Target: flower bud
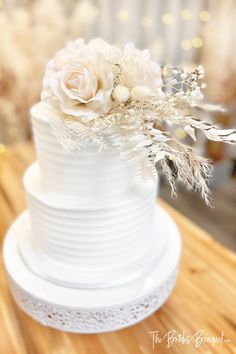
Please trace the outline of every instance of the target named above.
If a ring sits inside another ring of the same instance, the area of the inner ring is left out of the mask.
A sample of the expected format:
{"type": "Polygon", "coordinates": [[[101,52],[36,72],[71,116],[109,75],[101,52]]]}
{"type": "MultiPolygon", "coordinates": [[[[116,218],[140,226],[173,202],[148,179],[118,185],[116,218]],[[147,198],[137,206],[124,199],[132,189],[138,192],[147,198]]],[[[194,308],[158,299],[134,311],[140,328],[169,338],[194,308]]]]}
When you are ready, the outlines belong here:
{"type": "Polygon", "coordinates": [[[119,85],[115,87],[112,93],[112,95],[113,99],[119,102],[125,102],[129,99],[130,95],[129,89],[128,88],[124,86],[119,85]]]}

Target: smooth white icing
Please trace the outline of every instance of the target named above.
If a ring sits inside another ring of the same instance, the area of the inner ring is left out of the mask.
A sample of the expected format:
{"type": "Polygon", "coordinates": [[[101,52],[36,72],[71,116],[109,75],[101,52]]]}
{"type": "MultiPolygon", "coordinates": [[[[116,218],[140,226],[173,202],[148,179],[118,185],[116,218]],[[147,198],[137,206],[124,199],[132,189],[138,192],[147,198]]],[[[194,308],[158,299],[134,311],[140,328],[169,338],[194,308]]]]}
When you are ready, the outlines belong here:
{"type": "Polygon", "coordinates": [[[76,151],[68,152],[63,149],[51,132],[49,123],[45,116],[41,116],[42,111],[40,106],[36,106],[33,111],[33,126],[39,163],[35,163],[27,170],[24,179],[31,221],[30,241],[20,244],[21,253],[27,264],[31,265],[36,272],[59,283],[65,283],[70,286],[86,286],[91,287],[104,286],[112,281],[111,275],[115,276],[118,283],[132,278],[139,275],[148,263],[148,256],[153,243],[153,222],[156,194],[156,182],[137,181],[133,170],[119,159],[118,153],[108,152],[99,152],[93,147],[89,147],[82,151],[76,151]],[[30,247],[34,252],[26,251],[30,247]],[[38,267],[34,264],[38,258],[38,267]]]}

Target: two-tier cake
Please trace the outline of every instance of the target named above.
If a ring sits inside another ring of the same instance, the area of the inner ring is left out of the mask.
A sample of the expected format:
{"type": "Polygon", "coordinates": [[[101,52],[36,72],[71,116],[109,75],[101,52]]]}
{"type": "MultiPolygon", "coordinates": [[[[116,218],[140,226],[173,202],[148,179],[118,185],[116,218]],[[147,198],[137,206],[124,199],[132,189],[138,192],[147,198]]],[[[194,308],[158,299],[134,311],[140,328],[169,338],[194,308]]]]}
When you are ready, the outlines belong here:
{"type": "MultiPolygon", "coordinates": [[[[27,265],[37,274],[53,282],[74,288],[102,288],[124,283],[134,279],[141,275],[156,259],[157,253],[152,258],[150,251],[155,247],[156,237],[153,233],[153,227],[156,192],[156,185],[155,181],[145,182],[139,182],[135,180],[135,171],[119,158],[118,152],[104,151],[98,152],[98,147],[91,145],[80,151],[69,152],[64,150],[51,132],[47,118],[47,113],[43,110],[45,104],[41,103],[32,108],[32,120],[38,159],[27,171],[24,178],[24,185],[26,190],[31,224],[31,235],[27,238],[22,238],[19,244],[21,255],[27,265]]],[[[160,240],[157,252],[161,250],[160,240]]]]}
{"type": "Polygon", "coordinates": [[[5,244],[5,262],[14,296],[21,307],[34,318],[49,326],[69,331],[93,333],[118,329],[136,323],[157,309],[166,299],[170,293],[175,281],[180,249],[180,244],[177,230],[171,219],[160,207],[156,206],[157,181],[143,181],[137,178],[135,169],[121,160],[117,152],[99,151],[95,145],[91,145],[80,151],[65,151],[51,131],[43,102],[32,108],[32,122],[38,160],[28,168],[23,179],[29,209],[18,218],[9,231],[5,244]]]}
{"type": "Polygon", "coordinates": [[[85,45],[81,39],[69,44],[48,64],[43,84],[42,100],[31,109],[31,118],[34,138],[38,160],[27,169],[23,180],[29,208],[11,226],[4,245],[4,259],[14,297],[20,306],[31,316],[45,325],[71,332],[92,333],[119,329],[138,322],[159,308],[171,293],[176,277],[180,253],[180,241],[178,231],[173,221],[163,209],[156,204],[158,180],[155,168],[160,161],[170,180],[169,163],[175,154],[177,163],[181,163],[182,156],[170,137],[158,127],[158,121],[168,113],[164,110],[171,105],[170,94],[164,94],[159,65],[151,61],[146,51],[138,51],[130,44],[122,51],[98,40],[85,45]]]}

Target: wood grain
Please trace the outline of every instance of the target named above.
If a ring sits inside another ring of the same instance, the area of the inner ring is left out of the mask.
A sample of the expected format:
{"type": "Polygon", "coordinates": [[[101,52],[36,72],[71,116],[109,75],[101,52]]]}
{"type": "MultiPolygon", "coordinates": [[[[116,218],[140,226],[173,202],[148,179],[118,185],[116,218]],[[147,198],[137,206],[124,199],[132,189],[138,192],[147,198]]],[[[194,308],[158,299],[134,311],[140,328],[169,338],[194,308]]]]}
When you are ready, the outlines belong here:
{"type": "MultiPolygon", "coordinates": [[[[0,260],[0,354],[7,354],[132,354],[166,353],[189,354],[202,353],[206,354],[215,353],[231,354],[236,352],[235,342],[236,338],[236,279],[235,275],[236,265],[236,255],[219,245],[205,232],[171,207],[162,201],[159,201],[162,206],[166,208],[176,221],[181,232],[183,241],[183,251],[179,277],[173,293],[167,302],[160,310],[144,321],[130,328],[107,334],[89,335],[68,334],[44,327],[33,320],[28,316],[16,305],[11,296],[7,282],[6,273],[3,266],[2,255],[0,260]],[[213,348],[209,343],[204,343],[197,349],[194,342],[186,344],[175,343],[169,350],[164,340],[153,348],[150,331],[159,331],[161,339],[170,330],[191,335],[202,329],[206,336],[220,336],[223,330],[226,339],[231,340],[213,348]]],[[[36,157],[31,143],[25,143],[7,148],[5,153],[0,156],[0,225],[1,247],[6,230],[18,214],[25,209],[26,205],[24,191],[21,178],[26,168],[36,157]]]]}

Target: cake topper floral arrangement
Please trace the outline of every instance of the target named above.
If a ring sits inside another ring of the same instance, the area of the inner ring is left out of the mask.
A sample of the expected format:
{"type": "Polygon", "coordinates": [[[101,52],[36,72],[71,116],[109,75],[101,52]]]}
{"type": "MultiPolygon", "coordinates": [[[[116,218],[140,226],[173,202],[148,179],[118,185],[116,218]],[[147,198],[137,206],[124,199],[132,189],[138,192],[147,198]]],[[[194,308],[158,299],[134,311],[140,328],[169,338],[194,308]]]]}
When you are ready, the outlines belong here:
{"type": "Polygon", "coordinates": [[[48,63],[44,77],[41,98],[47,105],[52,131],[66,150],[81,149],[91,142],[97,144],[100,149],[114,149],[120,152],[120,157],[129,163],[138,166],[138,170],[145,179],[156,174],[156,168],[162,168],[172,189],[172,194],[176,193],[176,179],[180,180],[190,189],[199,191],[207,204],[211,204],[209,193],[209,183],[212,171],[212,165],[210,161],[195,154],[190,146],[184,144],[171,134],[170,124],[182,125],[187,134],[194,140],[196,139],[196,130],[202,131],[208,139],[230,143],[236,143],[236,131],[232,129],[222,130],[208,122],[197,119],[191,115],[191,108],[197,107],[211,110],[212,106],[201,103],[202,96],[201,89],[205,84],[198,84],[204,73],[201,66],[189,73],[177,67],[167,66],[161,69],[157,62],[151,61],[147,50],[139,51],[131,44],[126,45],[123,50],[97,39],[85,44],[82,39],[77,39],[58,52],[54,58],[48,63]]]}

